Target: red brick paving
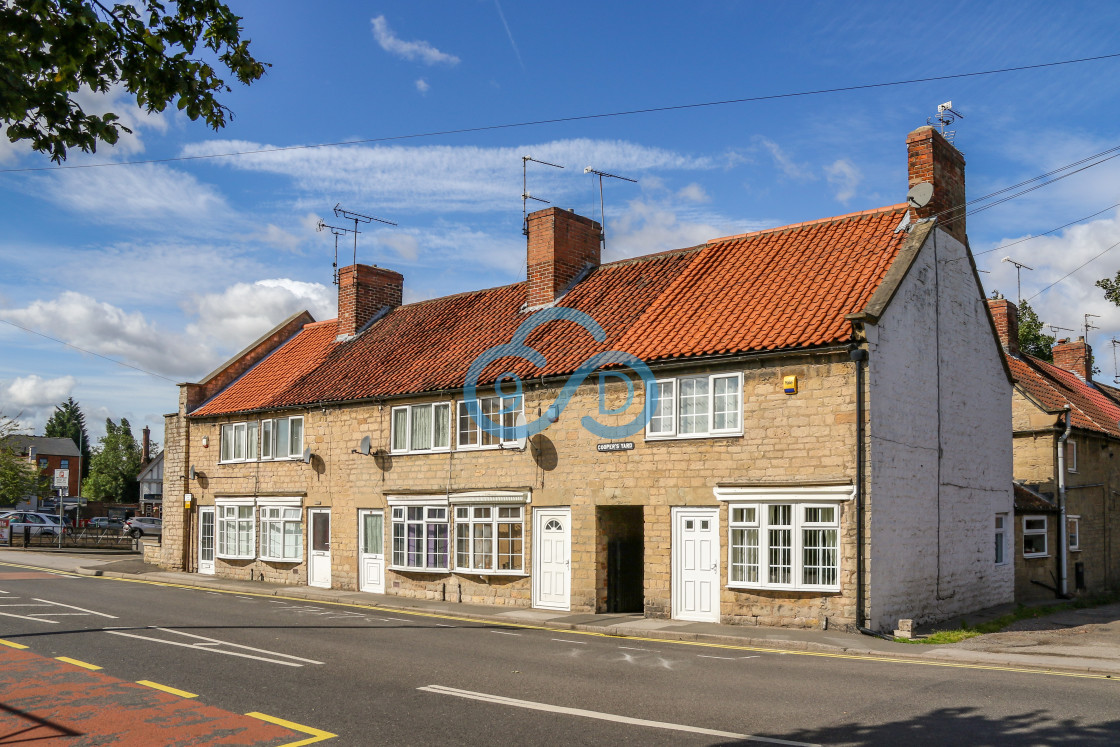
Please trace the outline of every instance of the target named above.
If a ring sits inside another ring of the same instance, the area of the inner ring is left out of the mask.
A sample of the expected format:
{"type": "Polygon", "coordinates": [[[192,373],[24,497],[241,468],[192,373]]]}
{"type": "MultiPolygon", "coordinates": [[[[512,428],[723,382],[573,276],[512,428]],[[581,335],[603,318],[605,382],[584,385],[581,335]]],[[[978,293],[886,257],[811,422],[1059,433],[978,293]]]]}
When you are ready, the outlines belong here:
{"type": "Polygon", "coordinates": [[[0,647],[0,744],[63,745],[85,746],[102,745],[162,745],[179,747],[190,745],[279,745],[299,740],[307,736],[276,725],[95,672],[26,651],[0,647]]]}

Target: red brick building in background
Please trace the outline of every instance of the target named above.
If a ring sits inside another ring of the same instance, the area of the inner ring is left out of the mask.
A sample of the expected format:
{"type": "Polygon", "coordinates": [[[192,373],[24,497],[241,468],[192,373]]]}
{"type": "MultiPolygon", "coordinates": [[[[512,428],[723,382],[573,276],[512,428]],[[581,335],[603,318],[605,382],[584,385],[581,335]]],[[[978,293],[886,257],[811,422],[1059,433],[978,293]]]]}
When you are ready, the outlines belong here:
{"type": "Polygon", "coordinates": [[[80,495],[80,485],[81,455],[77,446],[70,438],[57,438],[36,436],[16,435],[7,440],[18,452],[21,457],[37,465],[40,472],[51,480],[51,495],[58,496],[60,491],[53,486],[56,470],[68,470],[68,478],[66,495],[75,496],[80,495]]]}

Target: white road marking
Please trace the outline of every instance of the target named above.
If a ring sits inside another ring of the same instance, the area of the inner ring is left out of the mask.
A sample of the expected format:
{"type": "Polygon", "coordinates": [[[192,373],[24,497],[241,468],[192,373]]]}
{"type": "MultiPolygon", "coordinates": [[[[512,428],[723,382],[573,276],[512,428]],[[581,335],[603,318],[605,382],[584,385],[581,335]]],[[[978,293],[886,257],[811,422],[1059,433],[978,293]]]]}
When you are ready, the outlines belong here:
{"type": "Polygon", "coordinates": [[[412,622],[414,621],[405,619],[397,618],[384,618],[385,620],[409,623],[414,623],[412,622]]]}
{"type": "Polygon", "coordinates": [[[712,655],[700,655],[696,655],[700,658],[704,658],[726,660],[736,660],[736,657],[710,656],[712,655]]]}
{"type": "Polygon", "coordinates": [[[808,743],[742,734],[687,725],[641,719],[595,711],[554,705],[464,690],[437,685],[416,688],[423,691],[533,710],[549,712],[661,729],[700,734],[724,738],[803,747],[819,747],[812,743],[808,743]]]}
{"type": "Polygon", "coordinates": [[[35,621],[53,624],[58,624],[59,621],[35,617],[20,615],[12,613],[0,613],[2,616],[35,621]]]}
{"type": "Polygon", "coordinates": [[[16,603],[14,604],[0,604],[0,607],[41,607],[48,606],[50,605],[38,603],[16,603]]]}
{"type": "Polygon", "coordinates": [[[653,651],[653,650],[642,648],[623,646],[618,646],[618,648],[622,649],[640,651],[653,651]]]}
{"type": "Polygon", "coordinates": [[[738,657],[741,659],[747,659],[760,658],[760,656],[756,655],[751,655],[753,656],[748,656],[738,657]]]}
{"type": "Polygon", "coordinates": [[[304,665],[298,662],[314,664],[324,664],[322,662],[273,651],[218,640],[180,631],[158,627],[153,629],[163,632],[185,636],[203,641],[203,643],[188,643],[144,636],[115,629],[104,629],[104,632],[120,636],[181,647],[278,664],[287,666],[300,667],[304,665]],[[227,646],[283,658],[277,659],[214,648],[216,646],[227,646]]]}
{"type": "Polygon", "coordinates": [[[247,600],[252,601],[257,601],[249,597],[239,595],[235,595],[235,598],[247,600]]]}
{"type": "Polygon", "coordinates": [[[550,639],[553,641],[562,642],[581,645],[587,645],[587,641],[578,641],[562,639],[550,639]]]}
{"type": "Polygon", "coordinates": [[[112,619],[119,619],[118,617],[113,615],[75,606],[47,600],[35,598],[35,601],[42,602],[49,604],[63,607],[94,615],[100,616],[112,619]]]}
{"type": "Polygon", "coordinates": [[[446,624],[444,624],[436,623],[436,626],[441,627],[453,627],[453,626],[446,624]]]}
{"type": "Polygon", "coordinates": [[[507,631],[489,631],[496,634],[499,634],[511,636],[520,636],[521,634],[509,632],[507,631]]]}

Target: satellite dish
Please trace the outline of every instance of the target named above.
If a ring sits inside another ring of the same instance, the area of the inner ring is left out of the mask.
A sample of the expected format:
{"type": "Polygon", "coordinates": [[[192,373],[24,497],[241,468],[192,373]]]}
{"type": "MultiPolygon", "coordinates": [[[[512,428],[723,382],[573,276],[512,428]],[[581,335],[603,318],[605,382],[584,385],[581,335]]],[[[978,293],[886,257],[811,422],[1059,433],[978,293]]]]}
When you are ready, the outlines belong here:
{"type": "Polygon", "coordinates": [[[191,464],[189,471],[189,478],[194,481],[196,473],[195,467],[191,464]]]}
{"type": "Polygon", "coordinates": [[[309,447],[303,451],[302,461],[305,463],[309,463],[311,460],[311,451],[309,447]]]}
{"type": "Polygon", "coordinates": [[[920,208],[926,206],[932,198],[934,189],[932,184],[927,182],[922,182],[913,186],[907,193],[907,202],[911,207],[920,208]]]}
{"type": "Polygon", "coordinates": [[[365,436],[361,441],[359,448],[359,453],[366,455],[370,455],[370,450],[371,442],[369,436],[365,436]]]}
{"type": "Polygon", "coordinates": [[[514,423],[519,433],[519,437],[517,440],[517,448],[523,451],[526,447],[527,441],[527,434],[525,429],[526,421],[524,414],[520,411],[516,413],[514,423]]]}

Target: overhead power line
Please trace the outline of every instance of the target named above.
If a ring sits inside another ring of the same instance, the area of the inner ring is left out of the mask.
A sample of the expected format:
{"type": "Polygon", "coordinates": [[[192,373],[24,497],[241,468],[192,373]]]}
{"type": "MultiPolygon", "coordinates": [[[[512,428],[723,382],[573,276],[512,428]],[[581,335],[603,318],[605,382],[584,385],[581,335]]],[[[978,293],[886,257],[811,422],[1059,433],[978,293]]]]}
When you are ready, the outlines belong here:
{"type": "Polygon", "coordinates": [[[1087,216],[1080,218],[1047,231],[1037,234],[1006,244],[999,245],[992,249],[974,253],[974,257],[979,256],[1001,250],[1044,236],[1049,235],[1070,226],[1077,224],[1120,206],[1120,202],[1112,205],[1087,216]]]}
{"type": "Polygon", "coordinates": [[[1118,246],[1120,246],[1120,241],[1113,244],[1098,254],[1088,260],[1057,280],[1048,285],[1026,300],[1029,302],[1054,286],[1068,278],[1083,268],[1118,246]]]}
{"type": "Polygon", "coordinates": [[[901,80],[728,99],[696,103],[660,106],[612,112],[558,117],[510,123],[488,125],[323,143],[273,147],[224,153],[90,164],[71,164],[54,166],[0,169],[0,173],[14,173],[123,166],[236,157],[308,149],[387,142],[526,127],[675,111],[747,103],[751,103],[874,89],[1025,71],[1119,58],[1119,53],[996,69],[901,80]]]}
{"type": "Polygon", "coordinates": [[[118,365],[124,367],[177,384],[176,380],[162,375],[106,356],[72,344],[65,341],[5,319],[0,319],[0,322],[10,325],[31,334],[37,335],[44,338],[71,348],[80,352],[94,356],[118,365]]]}

